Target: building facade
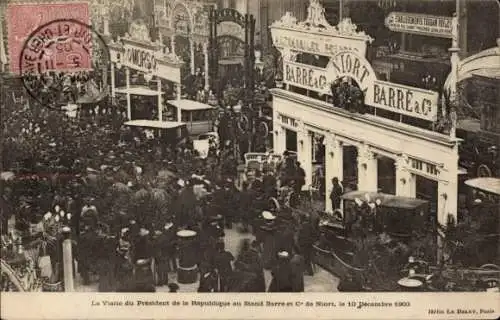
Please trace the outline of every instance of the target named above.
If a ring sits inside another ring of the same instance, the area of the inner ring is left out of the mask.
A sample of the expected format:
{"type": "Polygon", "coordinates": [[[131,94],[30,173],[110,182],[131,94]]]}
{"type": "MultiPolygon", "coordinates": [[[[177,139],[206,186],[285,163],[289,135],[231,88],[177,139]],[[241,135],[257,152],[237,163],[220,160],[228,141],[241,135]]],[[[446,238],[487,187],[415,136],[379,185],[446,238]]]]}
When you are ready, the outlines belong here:
{"type": "Polygon", "coordinates": [[[459,140],[452,134],[442,134],[378,116],[376,112],[359,113],[346,110],[332,102],[331,84],[339,80],[344,84],[358,87],[364,94],[364,104],[381,111],[391,109],[402,116],[433,122],[438,116],[438,92],[393,83],[380,78],[366,57],[372,37],[361,31],[348,19],[344,19],[336,26],[332,26],[327,22],[322,5],[318,1],[311,0],[306,20],[301,21],[289,13],[271,26],[273,42],[283,56],[283,77],[284,87],[273,89],[273,116],[274,152],[280,154],[286,150],[295,152],[306,173],[306,188],[312,185],[315,178],[315,145],[318,140],[323,143],[323,176],[325,187],[325,211],[332,211],[329,193],[332,187],[332,178],[336,177],[347,186],[348,179],[354,180],[349,183],[349,188],[369,192],[384,192],[402,196],[415,198],[422,183],[433,184],[432,195],[436,202],[435,217],[439,223],[445,225],[449,215],[457,217],[458,162],[458,150],[459,140]],[[380,190],[384,174],[392,176],[393,191],[380,190]],[[392,172],[381,173],[382,163],[391,162],[392,172]]]}

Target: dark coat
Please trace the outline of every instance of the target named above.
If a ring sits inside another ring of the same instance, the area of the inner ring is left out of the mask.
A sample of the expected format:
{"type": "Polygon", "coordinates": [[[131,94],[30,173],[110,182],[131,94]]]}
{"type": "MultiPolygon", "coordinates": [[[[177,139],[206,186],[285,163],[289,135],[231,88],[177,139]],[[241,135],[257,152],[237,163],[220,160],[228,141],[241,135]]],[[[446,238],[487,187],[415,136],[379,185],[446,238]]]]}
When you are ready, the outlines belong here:
{"type": "Polygon", "coordinates": [[[268,292],[293,292],[292,270],[289,261],[284,260],[280,262],[277,266],[273,268],[272,273],[273,276],[268,292]]]}
{"type": "Polygon", "coordinates": [[[153,245],[149,236],[139,236],[136,240],[134,244],[134,260],[136,261],[140,259],[149,259],[153,257],[154,253],[154,249],[153,245]]]}
{"type": "Polygon", "coordinates": [[[305,262],[304,258],[302,256],[295,254],[292,258],[290,262],[292,275],[292,284],[293,292],[304,292],[304,280],[305,262]]]}

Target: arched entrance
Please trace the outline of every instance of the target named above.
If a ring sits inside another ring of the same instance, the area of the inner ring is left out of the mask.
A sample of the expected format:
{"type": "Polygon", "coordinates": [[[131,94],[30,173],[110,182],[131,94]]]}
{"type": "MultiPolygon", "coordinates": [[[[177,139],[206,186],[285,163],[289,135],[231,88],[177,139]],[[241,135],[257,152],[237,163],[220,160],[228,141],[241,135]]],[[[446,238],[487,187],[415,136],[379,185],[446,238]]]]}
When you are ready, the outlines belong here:
{"type": "Polygon", "coordinates": [[[190,49],[190,35],[192,31],[192,23],[191,14],[186,6],[180,2],[176,2],[173,7],[170,20],[171,26],[171,30],[174,30],[170,40],[170,47],[173,52],[185,62],[181,70],[181,79],[184,79],[191,74],[190,65],[192,51],[190,49]]]}

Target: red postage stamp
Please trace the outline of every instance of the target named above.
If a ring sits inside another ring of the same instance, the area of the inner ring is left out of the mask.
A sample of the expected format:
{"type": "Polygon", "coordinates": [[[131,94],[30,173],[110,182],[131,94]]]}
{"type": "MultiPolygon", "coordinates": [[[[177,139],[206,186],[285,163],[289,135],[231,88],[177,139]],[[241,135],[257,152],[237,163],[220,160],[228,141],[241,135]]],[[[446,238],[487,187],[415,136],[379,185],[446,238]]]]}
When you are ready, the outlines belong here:
{"type": "MultiPolygon", "coordinates": [[[[89,4],[86,2],[60,2],[58,3],[51,3],[9,4],[6,13],[6,18],[8,33],[9,52],[11,71],[15,73],[20,73],[20,68],[19,63],[23,48],[32,34],[45,32],[39,29],[53,21],[64,20],[74,20],[86,25],[90,25],[90,19],[89,4]]],[[[55,70],[67,69],[66,63],[61,62],[72,61],[74,57],[66,57],[64,47],[63,50],[58,50],[51,52],[52,56],[47,55],[47,64],[55,70]]],[[[90,67],[90,59],[84,59],[79,63],[82,69],[90,67]]]]}

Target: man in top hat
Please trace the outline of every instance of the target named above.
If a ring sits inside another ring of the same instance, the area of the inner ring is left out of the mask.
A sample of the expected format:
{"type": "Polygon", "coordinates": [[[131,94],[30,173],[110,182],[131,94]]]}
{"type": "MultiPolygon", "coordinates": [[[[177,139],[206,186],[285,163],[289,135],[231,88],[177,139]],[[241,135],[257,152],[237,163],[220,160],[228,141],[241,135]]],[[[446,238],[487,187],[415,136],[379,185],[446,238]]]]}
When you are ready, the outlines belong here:
{"type": "Polygon", "coordinates": [[[157,252],[156,257],[158,269],[158,285],[166,285],[168,282],[168,272],[177,270],[177,264],[175,260],[176,236],[173,222],[167,222],[164,226],[160,236],[158,238],[156,252],[157,252]],[[172,264],[172,267],[169,265],[172,264]]]}
{"type": "Polygon", "coordinates": [[[277,230],[275,222],[276,217],[270,211],[265,211],[261,214],[265,222],[260,226],[257,241],[263,244],[262,261],[265,269],[271,269],[274,265],[276,261],[277,246],[278,240],[277,230]]]}
{"type": "Polygon", "coordinates": [[[135,241],[134,244],[134,260],[136,261],[142,259],[151,259],[153,255],[153,249],[151,241],[150,231],[144,228],[140,228],[138,236],[135,241]]]}
{"type": "Polygon", "coordinates": [[[151,268],[151,261],[148,259],[140,259],[136,261],[135,268],[135,274],[131,288],[131,292],[157,292],[154,284],[154,279],[151,268]]]}
{"type": "Polygon", "coordinates": [[[231,252],[225,250],[225,245],[223,241],[219,241],[216,245],[216,250],[214,262],[216,268],[218,273],[220,286],[220,292],[227,292],[229,283],[229,279],[233,272],[232,263],[235,259],[231,252]]]}

